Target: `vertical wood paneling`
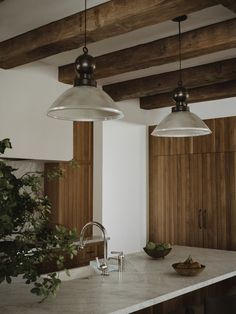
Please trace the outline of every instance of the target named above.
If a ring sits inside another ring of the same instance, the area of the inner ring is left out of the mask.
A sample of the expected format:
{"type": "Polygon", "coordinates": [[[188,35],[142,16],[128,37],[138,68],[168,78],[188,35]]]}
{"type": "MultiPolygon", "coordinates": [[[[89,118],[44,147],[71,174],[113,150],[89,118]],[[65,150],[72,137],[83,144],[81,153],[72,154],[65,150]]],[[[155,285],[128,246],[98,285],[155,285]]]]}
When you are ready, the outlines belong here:
{"type": "Polygon", "coordinates": [[[190,176],[189,178],[190,173],[189,164],[189,155],[179,155],[177,158],[177,214],[177,224],[178,228],[176,228],[175,239],[175,244],[184,245],[188,244],[187,241],[187,236],[189,224],[189,205],[190,201],[189,196],[190,176]]]}
{"type": "MultiPolygon", "coordinates": [[[[64,176],[59,179],[60,189],[60,193],[61,201],[59,207],[60,216],[59,223],[66,226],[70,228],[76,228],[79,232],[84,224],[89,221],[92,217],[92,207],[90,194],[91,192],[91,182],[90,178],[91,174],[90,165],[78,165],[77,167],[73,167],[67,163],[60,163],[60,167],[64,172],[64,176]]],[[[53,207],[53,211],[57,211],[55,207],[53,207]]],[[[56,193],[56,191],[53,192],[56,193]]]]}
{"type": "MultiPolygon", "coordinates": [[[[53,207],[59,209],[60,207],[61,200],[60,199],[60,193],[55,193],[55,191],[59,191],[60,189],[59,179],[53,179],[53,181],[47,178],[47,173],[51,173],[50,172],[59,168],[59,164],[57,163],[46,163],[45,166],[45,171],[46,177],[45,175],[44,183],[45,195],[47,195],[53,207]]],[[[61,220],[61,212],[58,210],[52,210],[51,213],[51,219],[53,223],[58,224],[61,220]]]]}
{"type": "Polygon", "coordinates": [[[75,159],[79,162],[92,162],[93,156],[93,123],[91,122],[74,122],[73,125],[73,146],[74,154],[73,152],[74,159],[75,159]]]}
{"type": "Polygon", "coordinates": [[[232,159],[232,153],[217,153],[213,154],[207,154],[203,156],[203,208],[206,214],[206,228],[204,231],[204,246],[206,247],[222,249],[232,249],[231,242],[235,235],[232,232],[232,224],[234,224],[233,220],[231,220],[231,214],[235,212],[236,208],[234,203],[235,185],[234,186],[235,174],[234,163],[232,159]]]}
{"type": "Polygon", "coordinates": [[[228,248],[232,250],[236,250],[236,196],[236,153],[231,151],[228,155],[227,165],[226,182],[226,188],[227,194],[226,198],[227,216],[227,238],[228,248]]]}
{"type": "Polygon", "coordinates": [[[150,173],[152,170],[155,175],[153,176],[152,185],[153,188],[150,194],[149,208],[150,206],[149,224],[150,240],[157,242],[165,242],[167,241],[173,243],[175,235],[176,230],[178,230],[178,227],[173,216],[173,215],[177,215],[177,186],[176,182],[177,174],[177,163],[176,156],[170,156],[166,157],[162,156],[157,156],[154,161],[150,169],[150,173]]]}
{"type": "MultiPolygon", "coordinates": [[[[172,175],[167,177],[169,177],[169,186],[172,186],[171,190],[170,205],[170,209],[168,218],[169,218],[166,222],[167,226],[167,230],[170,232],[169,237],[166,241],[174,244],[175,242],[175,235],[178,231],[179,227],[176,223],[177,215],[178,215],[177,208],[177,198],[178,200],[177,193],[178,193],[177,188],[178,183],[177,178],[177,156],[171,156],[171,161],[169,165],[167,165],[168,169],[168,170],[171,174],[172,175]]],[[[167,192],[167,194],[167,199],[169,196],[167,192]]]]}
{"type": "Polygon", "coordinates": [[[217,227],[215,231],[217,234],[217,248],[222,249],[228,249],[229,247],[227,241],[227,232],[230,232],[227,216],[227,212],[229,208],[227,208],[227,179],[228,181],[227,175],[229,172],[227,168],[229,167],[229,153],[216,153],[216,180],[213,184],[216,188],[216,209],[217,223],[217,227]]]}
{"type": "Polygon", "coordinates": [[[230,152],[236,152],[236,117],[229,117],[224,119],[225,123],[225,136],[224,140],[225,144],[225,151],[230,152]]]}
{"type": "Polygon", "coordinates": [[[207,124],[213,132],[212,135],[185,139],[168,138],[164,139],[150,136],[150,175],[149,179],[150,199],[150,238],[154,241],[168,241],[179,244],[197,246],[203,246],[211,248],[230,249],[236,250],[236,117],[205,120],[207,124]],[[200,220],[203,229],[199,228],[199,209],[201,214],[200,220]]]}
{"type": "Polygon", "coordinates": [[[188,216],[189,214],[188,228],[187,241],[188,245],[193,246],[201,247],[203,245],[203,241],[202,222],[202,177],[203,174],[202,169],[202,154],[193,154],[189,155],[190,161],[190,171],[189,192],[189,196],[190,200],[189,203],[188,216]]]}
{"type": "MultiPolygon", "coordinates": [[[[214,152],[216,151],[216,147],[215,143],[216,139],[216,133],[215,135],[216,130],[215,125],[215,119],[209,119],[211,120],[206,120],[204,121],[210,129],[212,132],[213,133],[205,136],[193,137],[192,140],[193,149],[193,153],[201,153],[214,152]]],[[[216,119],[219,120],[223,120],[221,119],[216,119]]]]}
{"type": "Polygon", "coordinates": [[[150,179],[150,184],[152,188],[149,195],[149,205],[150,209],[149,216],[149,237],[151,241],[157,241],[158,238],[161,238],[163,233],[162,229],[163,225],[163,203],[164,199],[163,186],[163,176],[164,166],[162,162],[165,159],[162,157],[156,157],[150,165],[149,171],[150,179]]]}
{"type": "Polygon", "coordinates": [[[225,152],[225,139],[227,134],[226,130],[227,126],[227,122],[225,118],[224,120],[223,118],[221,119],[215,119],[215,128],[214,132],[215,138],[215,152],[225,152]]]}
{"type": "Polygon", "coordinates": [[[204,176],[203,181],[203,193],[202,191],[203,199],[203,210],[205,214],[205,218],[207,229],[204,230],[204,247],[211,248],[217,248],[218,239],[217,238],[217,215],[216,192],[216,188],[214,183],[216,182],[216,154],[203,154],[203,172],[204,176]]]}
{"type": "Polygon", "coordinates": [[[52,219],[53,223],[58,223],[70,228],[76,228],[79,233],[84,224],[91,220],[92,220],[92,214],[93,178],[93,123],[74,123],[74,160],[76,161],[76,165],[74,165],[69,162],[61,162],[46,164],[45,167],[46,170],[51,170],[55,167],[60,168],[63,172],[64,175],[58,179],[54,180],[45,180],[45,194],[48,196],[52,203],[52,219]]]}

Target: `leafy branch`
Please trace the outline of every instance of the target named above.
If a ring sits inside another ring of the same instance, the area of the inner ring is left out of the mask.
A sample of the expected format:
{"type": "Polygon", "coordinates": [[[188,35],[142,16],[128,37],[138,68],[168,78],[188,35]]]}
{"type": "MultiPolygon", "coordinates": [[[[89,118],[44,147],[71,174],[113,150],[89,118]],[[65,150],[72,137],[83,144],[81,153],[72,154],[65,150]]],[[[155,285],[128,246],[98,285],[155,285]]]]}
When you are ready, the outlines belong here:
{"type": "MultiPolygon", "coordinates": [[[[41,276],[40,269],[40,265],[48,262],[56,264],[59,271],[65,268],[65,254],[72,258],[78,253],[74,243],[77,238],[77,234],[75,230],[69,230],[62,226],[52,226],[49,219],[50,215],[51,204],[46,196],[41,195],[41,185],[42,173],[27,173],[18,179],[14,174],[15,169],[0,160],[0,283],[4,281],[10,284],[12,281],[12,277],[16,277],[21,274],[26,284],[33,284],[32,293],[42,297],[42,301],[49,296],[55,294],[61,282],[56,273],[49,274],[46,278],[41,276]]],[[[0,142],[0,154],[4,154],[6,148],[11,148],[10,139],[5,139],[0,142]]],[[[48,174],[51,179],[62,175],[63,173],[58,169],[53,173],[48,174]]]]}

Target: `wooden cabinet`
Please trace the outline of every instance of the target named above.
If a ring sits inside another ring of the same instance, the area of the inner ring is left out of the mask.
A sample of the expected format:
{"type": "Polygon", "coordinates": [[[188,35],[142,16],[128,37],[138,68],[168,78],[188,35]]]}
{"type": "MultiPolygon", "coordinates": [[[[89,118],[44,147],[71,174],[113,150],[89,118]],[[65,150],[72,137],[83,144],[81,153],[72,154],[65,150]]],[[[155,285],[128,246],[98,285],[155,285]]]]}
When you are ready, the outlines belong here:
{"type": "Polygon", "coordinates": [[[236,250],[235,242],[236,238],[235,227],[236,208],[235,199],[236,188],[235,184],[236,180],[236,172],[235,163],[236,153],[232,152],[233,153],[223,153],[207,154],[203,155],[203,188],[202,225],[204,236],[203,241],[204,247],[224,249],[231,249],[236,250]]]}
{"type": "MultiPolygon", "coordinates": [[[[46,178],[45,183],[45,192],[52,204],[52,223],[63,225],[69,228],[76,228],[78,233],[79,234],[83,226],[88,222],[92,220],[93,214],[93,124],[86,122],[76,122],[74,125],[74,135],[73,139],[74,143],[74,159],[75,163],[65,162],[45,163],[45,170],[47,172],[56,169],[61,169],[63,173],[63,176],[56,179],[50,180],[46,178]]],[[[97,256],[101,257],[103,254],[102,250],[100,249],[101,243],[89,245],[79,253],[78,257],[72,263],[74,266],[88,264],[89,260],[93,259],[97,256]]],[[[92,230],[86,234],[91,235],[92,230]]]]}
{"type": "Polygon", "coordinates": [[[56,169],[60,169],[64,175],[56,179],[50,180],[46,178],[45,183],[45,192],[52,204],[52,222],[54,223],[63,225],[69,228],[76,228],[78,232],[80,232],[84,224],[91,220],[93,215],[92,208],[93,200],[92,202],[93,188],[93,124],[84,122],[80,123],[76,122],[74,125],[74,135],[73,139],[74,143],[74,159],[75,163],[67,162],[46,163],[45,168],[46,172],[56,169]]]}
{"type": "Polygon", "coordinates": [[[157,156],[150,165],[150,184],[152,184],[152,188],[150,190],[150,206],[149,221],[150,219],[149,232],[150,240],[155,241],[164,241],[164,239],[169,239],[170,242],[174,242],[177,226],[178,217],[177,216],[177,207],[176,209],[177,201],[177,156],[157,156]]]}
{"type": "Polygon", "coordinates": [[[188,242],[187,240],[188,245],[192,246],[203,247],[202,219],[202,199],[203,201],[202,193],[203,189],[202,174],[203,174],[202,156],[201,154],[195,154],[191,155],[188,155],[189,161],[189,175],[190,177],[188,190],[189,196],[189,208],[188,213],[189,217],[188,224],[188,242]]]}
{"type": "Polygon", "coordinates": [[[52,204],[52,223],[63,225],[71,229],[76,228],[79,233],[85,223],[92,219],[92,167],[88,164],[78,164],[74,166],[66,162],[60,162],[58,163],[47,163],[45,166],[46,172],[53,171],[56,169],[60,169],[62,171],[63,175],[57,179],[50,180],[46,179],[45,186],[45,192],[52,204]]]}
{"type": "Polygon", "coordinates": [[[170,139],[172,140],[150,137],[150,174],[149,185],[150,193],[149,236],[150,240],[158,242],[170,242],[174,244],[236,250],[236,149],[235,145],[236,131],[236,123],[235,117],[223,119],[217,119],[206,121],[213,130],[212,138],[205,136],[191,139],[192,143],[190,146],[188,138],[185,145],[179,145],[181,139],[170,139]],[[160,152],[165,153],[169,152],[171,155],[160,155],[160,152]],[[171,154],[172,151],[179,152],[179,154],[171,154]],[[185,147],[192,147],[188,152],[185,147]],[[175,148],[171,147],[173,144],[175,148]]]}
{"type": "Polygon", "coordinates": [[[155,305],[148,308],[132,312],[134,314],[182,314],[193,313],[200,314],[204,314],[204,305],[206,297],[215,298],[234,294],[235,289],[236,285],[236,277],[231,278],[194,291],[179,296],[163,302],[155,305]],[[193,310],[189,310],[190,307],[193,310]]]}

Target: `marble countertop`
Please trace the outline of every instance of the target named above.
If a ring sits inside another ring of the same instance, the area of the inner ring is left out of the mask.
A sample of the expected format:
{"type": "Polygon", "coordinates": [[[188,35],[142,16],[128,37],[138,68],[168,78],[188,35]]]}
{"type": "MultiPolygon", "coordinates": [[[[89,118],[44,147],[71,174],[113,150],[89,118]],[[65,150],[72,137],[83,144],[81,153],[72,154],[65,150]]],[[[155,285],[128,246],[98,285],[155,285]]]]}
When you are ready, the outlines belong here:
{"type": "Polygon", "coordinates": [[[15,283],[10,285],[4,284],[0,284],[0,314],[7,314],[92,314],[124,314],[133,312],[162,302],[178,296],[201,288],[228,278],[236,276],[236,252],[179,246],[174,246],[170,254],[164,259],[154,260],[149,257],[143,252],[126,255],[125,270],[123,273],[113,272],[108,277],[104,277],[97,275],[83,279],[77,279],[63,282],[56,298],[49,298],[43,303],[39,304],[38,299],[29,292],[30,287],[22,283],[15,283]],[[180,276],[170,267],[173,263],[185,260],[189,254],[196,260],[205,265],[206,269],[196,277],[186,277],[180,276]]]}

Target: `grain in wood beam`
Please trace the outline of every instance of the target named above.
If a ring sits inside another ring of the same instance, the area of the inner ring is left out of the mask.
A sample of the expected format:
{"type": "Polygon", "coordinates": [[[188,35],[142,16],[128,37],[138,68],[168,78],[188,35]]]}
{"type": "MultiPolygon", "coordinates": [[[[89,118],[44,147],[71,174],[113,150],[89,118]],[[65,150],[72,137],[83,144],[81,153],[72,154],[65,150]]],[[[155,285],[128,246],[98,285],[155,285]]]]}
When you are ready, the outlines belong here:
{"type": "MultiPolygon", "coordinates": [[[[190,95],[189,103],[196,103],[200,102],[220,99],[232,97],[236,97],[236,80],[226,82],[199,87],[193,88],[188,90],[190,95]]],[[[173,106],[174,102],[172,99],[172,93],[162,93],[156,95],[140,98],[140,108],[148,110],[160,108],[173,106]]]]}
{"type": "MultiPolygon", "coordinates": [[[[176,71],[155,75],[140,78],[122,82],[103,86],[103,88],[115,101],[119,101],[153,95],[153,94],[169,92],[173,91],[176,87],[177,82],[179,78],[179,73],[180,72],[176,71]]],[[[186,87],[191,88],[227,81],[236,80],[236,58],[233,59],[225,60],[218,62],[213,63],[184,69],[182,73],[184,83],[186,87]]]]}
{"type": "MultiPolygon", "coordinates": [[[[215,4],[213,0],[200,0],[196,1],[182,0],[163,1],[157,0],[112,0],[98,6],[92,8],[87,11],[87,43],[99,41],[111,37],[123,34],[140,28],[146,26],[155,24],[169,20],[176,16],[183,14],[188,14],[210,6],[215,4]]],[[[84,33],[83,11],[43,26],[0,43],[0,67],[6,69],[41,59],[65,51],[77,48],[84,44],[84,33]]]]}
{"type": "MultiPolygon", "coordinates": [[[[97,79],[112,76],[123,73],[142,69],[177,61],[179,57],[178,54],[178,36],[172,36],[166,38],[114,52],[96,57],[95,60],[97,65],[95,75],[97,79]]],[[[187,32],[182,34],[182,55],[183,59],[188,59],[212,53],[219,51],[236,47],[236,19],[232,19],[227,21],[222,22],[187,32]]],[[[74,64],[59,67],[59,81],[68,84],[73,84],[75,74],[74,69],[74,64]]]]}

